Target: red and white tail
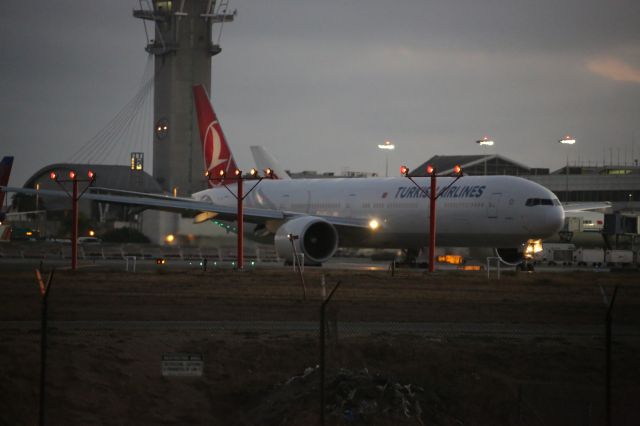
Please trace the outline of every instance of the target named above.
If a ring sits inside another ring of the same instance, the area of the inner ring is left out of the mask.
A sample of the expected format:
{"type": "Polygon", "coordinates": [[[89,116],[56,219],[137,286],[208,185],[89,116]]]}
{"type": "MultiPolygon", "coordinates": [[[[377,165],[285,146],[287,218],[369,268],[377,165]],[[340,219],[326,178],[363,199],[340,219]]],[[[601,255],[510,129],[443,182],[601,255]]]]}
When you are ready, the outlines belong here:
{"type": "Polygon", "coordinates": [[[209,187],[220,185],[221,181],[217,179],[222,169],[228,175],[232,176],[237,167],[234,159],[219,122],[211,104],[209,98],[203,85],[193,86],[194,98],[198,121],[204,157],[204,165],[209,177],[209,187]]]}
{"type": "MultiPolygon", "coordinates": [[[[9,156],[5,156],[0,162],[0,186],[7,186],[8,184],[14,158],[15,157],[9,156]]],[[[0,210],[2,209],[4,201],[5,196],[5,192],[0,191],[0,210]]]]}

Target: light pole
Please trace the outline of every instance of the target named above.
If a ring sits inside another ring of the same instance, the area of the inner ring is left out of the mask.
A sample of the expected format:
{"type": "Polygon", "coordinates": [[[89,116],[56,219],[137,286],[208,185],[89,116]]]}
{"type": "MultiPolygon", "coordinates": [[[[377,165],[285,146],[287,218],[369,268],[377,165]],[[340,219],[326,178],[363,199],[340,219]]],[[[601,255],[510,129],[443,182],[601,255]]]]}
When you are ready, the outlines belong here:
{"type": "Polygon", "coordinates": [[[379,144],[377,145],[379,149],[384,150],[385,150],[385,177],[388,177],[388,161],[389,151],[391,151],[395,149],[395,145],[388,140],[386,140],[383,144],[379,144]]]}
{"type": "MultiPolygon", "coordinates": [[[[565,202],[569,202],[569,151],[567,148],[566,157],[566,164],[565,169],[566,179],[565,198],[565,202]]],[[[566,136],[559,140],[559,143],[568,146],[566,147],[576,144],[576,139],[566,134],[566,136]]]]}
{"type": "MultiPolygon", "coordinates": [[[[480,145],[481,147],[488,146],[493,146],[495,142],[486,136],[481,139],[476,141],[476,143],[480,145]]],[[[486,155],[485,153],[484,164],[484,174],[486,177],[487,173],[487,160],[486,155]]]]}
{"type": "MultiPolygon", "coordinates": [[[[209,171],[204,171],[209,180],[217,180],[226,188],[237,201],[237,270],[242,271],[244,267],[243,244],[243,231],[244,213],[243,204],[244,200],[257,186],[264,178],[258,174],[257,169],[251,169],[250,173],[243,176],[242,171],[237,169],[233,172],[233,176],[228,177],[225,170],[221,169],[218,177],[209,176],[209,171]],[[250,188],[248,192],[244,193],[244,180],[256,180],[257,182],[250,188]],[[236,192],[233,192],[227,185],[225,181],[236,182],[236,192]]],[[[272,169],[268,168],[265,171],[265,177],[269,178],[273,178],[272,169]]]]}
{"type": "Polygon", "coordinates": [[[79,211],[78,208],[78,201],[86,191],[95,181],[96,176],[94,172],[90,170],[88,171],[86,180],[79,178],[74,170],[70,170],[68,174],[69,179],[61,180],[55,171],[51,171],[50,178],[59,185],[67,194],[71,198],[72,202],[71,253],[71,267],[74,272],[77,268],[77,250],[78,228],[79,211]],[[87,182],[88,184],[80,194],[78,191],[78,182],[87,182]],[[62,183],[71,182],[72,184],[72,191],[70,194],[62,183]]]}
{"type": "Polygon", "coordinates": [[[431,165],[427,165],[427,173],[430,177],[430,189],[427,191],[416,182],[409,174],[409,169],[404,165],[400,167],[401,175],[408,178],[425,196],[429,198],[429,272],[435,272],[435,253],[436,231],[436,200],[463,176],[462,169],[459,165],[454,166],[453,173],[449,176],[456,177],[437,194],[437,170],[431,165]]]}

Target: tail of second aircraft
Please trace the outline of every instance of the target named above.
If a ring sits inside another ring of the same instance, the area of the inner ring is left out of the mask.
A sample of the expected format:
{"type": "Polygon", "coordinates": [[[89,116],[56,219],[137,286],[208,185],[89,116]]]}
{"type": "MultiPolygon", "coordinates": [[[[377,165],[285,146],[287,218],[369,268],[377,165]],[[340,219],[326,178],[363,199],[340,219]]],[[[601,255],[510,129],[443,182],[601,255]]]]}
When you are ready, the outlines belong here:
{"type": "MultiPolygon", "coordinates": [[[[8,184],[13,162],[14,157],[10,156],[5,156],[0,163],[0,186],[7,186],[8,184]]],[[[0,211],[4,203],[5,193],[4,191],[0,191],[0,211]]]]}
{"type": "Polygon", "coordinates": [[[198,121],[204,157],[204,165],[209,177],[209,186],[215,186],[221,182],[215,179],[219,176],[221,171],[229,174],[236,170],[236,164],[219,122],[211,104],[209,98],[203,85],[193,86],[194,98],[198,121]]]}

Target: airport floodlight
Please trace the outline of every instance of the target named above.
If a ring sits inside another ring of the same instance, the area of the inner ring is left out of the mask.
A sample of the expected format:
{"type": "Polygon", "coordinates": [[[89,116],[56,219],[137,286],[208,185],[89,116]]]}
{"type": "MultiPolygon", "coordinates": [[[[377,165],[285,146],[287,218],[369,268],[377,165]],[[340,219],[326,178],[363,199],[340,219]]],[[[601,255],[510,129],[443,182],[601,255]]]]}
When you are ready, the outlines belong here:
{"type": "Polygon", "coordinates": [[[272,178],[273,176],[273,170],[270,168],[266,168],[264,171],[266,177],[272,178]]]}
{"type": "Polygon", "coordinates": [[[493,146],[495,142],[486,136],[481,139],[476,141],[480,146],[493,146]]]}
{"type": "Polygon", "coordinates": [[[88,232],[88,234],[90,237],[94,237],[96,234],[94,230],[90,229],[88,232]]]}
{"type": "Polygon", "coordinates": [[[234,172],[234,173],[236,177],[240,177],[242,175],[242,171],[240,169],[236,169],[234,172]]]}
{"type": "Polygon", "coordinates": [[[258,172],[255,168],[251,168],[249,173],[251,177],[258,177],[258,172]]]}
{"type": "Polygon", "coordinates": [[[370,220],[368,225],[371,230],[376,230],[378,229],[380,225],[378,221],[375,219],[371,219],[373,220],[370,220]]]}
{"type": "Polygon", "coordinates": [[[393,150],[395,149],[395,145],[390,142],[392,141],[388,141],[388,140],[383,143],[385,144],[378,144],[378,148],[380,149],[387,150],[393,150]]]}
{"type": "Polygon", "coordinates": [[[55,181],[57,179],[57,175],[55,171],[51,171],[49,177],[50,175],[50,179],[55,181]]]}
{"type": "Polygon", "coordinates": [[[434,175],[435,173],[435,168],[431,165],[427,165],[427,169],[426,170],[428,175],[434,175]]]}
{"type": "Polygon", "coordinates": [[[576,143],[576,139],[568,135],[567,135],[558,141],[558,142],[562,144],[569,145],[573,145],[576,143]]]}
{"type": "Polygon", "coordinates": [[[222,178],[224,178],[226,174],[225,170],[223,169],[222,168],[219,172],[219,176],[222,178]]]}
{"type": "Polygon", "coordinates": [[[71,180],[72,178],[72,180],[76,178],[76,172],[72,170],[70,170],[68,175],[71,180]]]}
{"type": "Polygon", "coordinates": [[[400,168],[400,172],[402,176],[407,176],[409,172],[409,168],[403,165],[400,168]]]}
{"type": "Polygon", "coordinates": [[[389,153],[390,151],[395,149],[395,145],[391,143],[392,142],[388,140],[383,143],[385,144],[379,144],[377,145],[379,149],[384,150],[386,151],[385,158],[385,177],[388,177],[388,165],[389,153]]]}
{"type": "Polygon", "coordinates": [[[455,165],[453,169],[454,174],[458,175],[462,173],[462,169],[460,165],[455,165]]]}
{"type": "Polygon", "coordinates": [[[210,174],[209,170],[205,170],[204,175],[206,177],[208,177],[210,174]]]}

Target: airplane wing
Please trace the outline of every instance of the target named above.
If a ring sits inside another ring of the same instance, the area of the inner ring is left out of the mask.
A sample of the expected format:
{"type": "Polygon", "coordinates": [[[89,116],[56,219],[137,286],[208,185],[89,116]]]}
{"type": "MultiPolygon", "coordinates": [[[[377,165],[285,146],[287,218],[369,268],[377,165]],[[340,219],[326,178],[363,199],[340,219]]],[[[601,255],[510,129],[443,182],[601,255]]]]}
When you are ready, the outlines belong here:
{"type": "MultiPolygon", "coordinates": [[[[113,192],[126,194],[121,195],[106,193],[87,192],[82,195],[82,199],[110,203],[143,207],[151,209],[183,213],[189,212],[194,213],[210,212],[215,214],[215,218],[227,221],[236,221],[236,207],[218,205],[208,201],[201,201],[190,198],[166,196],[159,194],[148,194],[117,190],[113,192]]],[[[286,221],[295,217],[306,216],[308,214],[287,211],[244,207],[244,221],[258,224],[276,220],[286,221]]],[[[313,215],[319,217],[336,226],[357,229],[364,229],[368,227],[368,220],[363,218],[351,218],[313,215]]],[[[65,191],[45,190],[37,190],[30,188],[4,187],[0,185],[0,191],[21,193],[32,195],[38,194],[43,197],[70,197],[65,191]]],[[[98,188],[104,191],[108,188],[98,188]]]]}
{"type": "Polygon", "coordinates": [[[611,202],[578,202],[576,203],[567,203],[562,205],[565,212],[574,212],[594,210],[611,208],[611,202]]]}

